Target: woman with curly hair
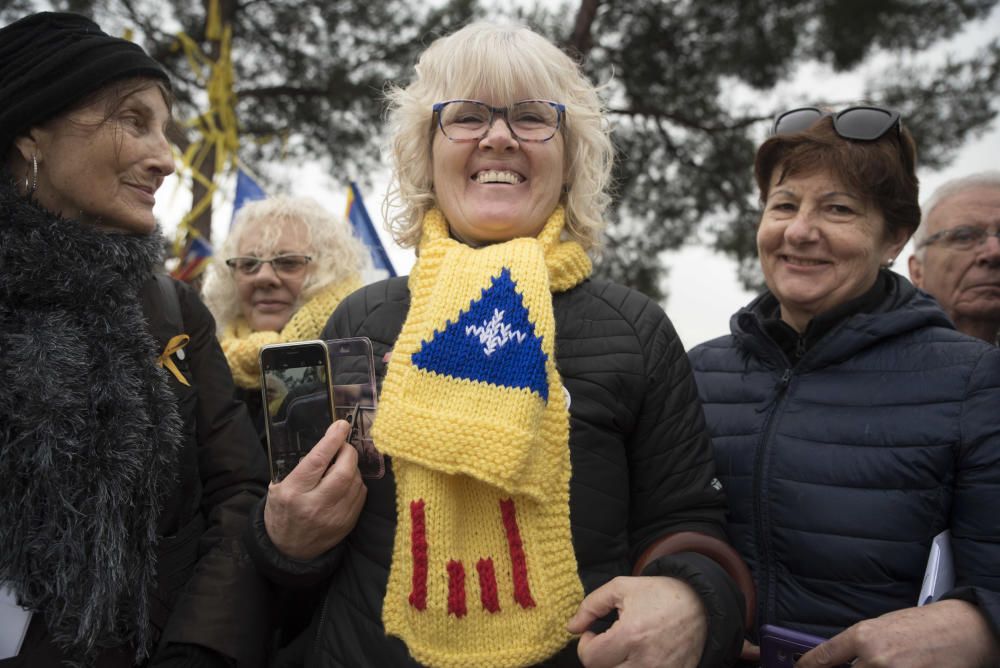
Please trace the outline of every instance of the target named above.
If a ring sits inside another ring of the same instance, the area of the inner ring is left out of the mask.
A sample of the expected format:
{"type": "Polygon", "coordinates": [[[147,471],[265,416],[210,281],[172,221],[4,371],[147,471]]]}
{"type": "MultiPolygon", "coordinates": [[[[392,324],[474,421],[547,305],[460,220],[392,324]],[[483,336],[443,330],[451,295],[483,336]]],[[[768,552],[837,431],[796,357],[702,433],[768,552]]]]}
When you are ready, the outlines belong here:
{"type": "Polygon", "coordinates": [[[362,285],[361,274],[367,265],[367,253],[346,222],[331,215],[317,201],[306,197],[277,196],[247,204],[238,211],[232,230],[207,271],[203,297],[216,318],[222,347],[236,382],[238,396],[246,401],[262,439],[264,427],[258,354],[265,344],[317,339],[330,315],[342,299],[362,285]]]}

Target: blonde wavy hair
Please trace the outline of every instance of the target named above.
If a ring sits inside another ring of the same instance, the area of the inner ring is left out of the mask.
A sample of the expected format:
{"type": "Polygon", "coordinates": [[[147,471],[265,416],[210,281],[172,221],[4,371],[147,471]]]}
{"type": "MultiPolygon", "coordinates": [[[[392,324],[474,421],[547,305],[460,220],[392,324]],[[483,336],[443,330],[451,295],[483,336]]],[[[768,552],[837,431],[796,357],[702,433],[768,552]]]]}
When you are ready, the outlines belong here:
{"type": "Polygon", "coordinates": [[[605,225],[604,213],[609,203],[613,148],[601,100],[596,89],[582,73],[577,63],[544,37],[521,25],[501,25],[480,21],[434,41],[421,56],[415,68],[417,77],[406,87],[390,86],[386,91],[393,166],[392,182],[382,209],[388,228],[399,245],[412,248],[419,242],[424,214],[435,205],[432,173],[432,142],[437,126],[431,105],[444,100],[488,96],[493,104],[508,104],[527,98],[551,99],[567,106],[562,129],[567,170],[567,191],[559,198],[566,211],[566,233],[591,253],[599,250],[605,225]]]}
{"type": "Polygon", "coordinates": [[[283,226],[297,223],[303,225],[306,233],[306,253],[312,258],[298,301],[300,306],[308,301],[311,297],[348,277],[360,274],[370,266],[369,254],[361,241],[355,237],[349,223],[332,215],[314,199],[306,197],[277,196],[245,204],[237,213],[230,233],[221,247],[217,249],[207,270],[202,293],[203,299],[215,318],[220,332],[242,314],[236,282],[225,260],[240,254],[239,249],[247,235],[254,235],[254,251],[264,257],[273,256],[278,252],[277,241],[283,226]]]}

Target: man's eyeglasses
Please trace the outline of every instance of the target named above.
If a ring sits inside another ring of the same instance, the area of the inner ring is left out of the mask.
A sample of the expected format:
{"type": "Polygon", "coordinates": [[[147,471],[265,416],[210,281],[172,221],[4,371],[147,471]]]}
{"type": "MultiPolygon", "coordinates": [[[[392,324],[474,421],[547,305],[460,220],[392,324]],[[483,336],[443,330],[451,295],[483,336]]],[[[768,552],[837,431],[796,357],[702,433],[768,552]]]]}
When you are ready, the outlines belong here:
{"type": "Polygon", "coordinates": [[[246,256],[229,258],[225,262],[233,271],[246,276],[256,275],[264,264],[270,264],[276,274],[285,277],[298,276],[312,259],[309,255],[285,254],[268,259],[246,256]]]}
{"type": "Polygon", "coordinates": [[[975,226],[963,225],[944,230],[931,235],[921,241],[918,247],[924,247],[929,245],[938,244],[950,249],[962,251],[970,250],[985,243],[991,236],[1000,239],[1000,229],[990,232],[986,228],[975,226]]]}
{"type": "Polygon", "coordinates": [[[479,141],[487,135],[498,114],[503,117],[513,137],[518,141],[533,142],[545,142],[551,140],[559,130],[565,113],[565,105],[547,100],[525,100],[517,102],[508,107],[493,107],[476,100],[457,99],[434,104],[432,108],[438,118],[438,124],[445,137],[454,142],[479,141]]]}
{"type": "Polygon", "coordinates": [[[821,110],[815,107],[804,107],[783,112],[776,117],[772,129],[772,135],[791,134],[806,130],[822,118],[832,115],[834,128],[838,135],[844,138],[859,141],[875,141],[894,128],[899,134],[902,126],[900,114],[893,110],[871,106],[854,106],[835,113],[821,110]]]}

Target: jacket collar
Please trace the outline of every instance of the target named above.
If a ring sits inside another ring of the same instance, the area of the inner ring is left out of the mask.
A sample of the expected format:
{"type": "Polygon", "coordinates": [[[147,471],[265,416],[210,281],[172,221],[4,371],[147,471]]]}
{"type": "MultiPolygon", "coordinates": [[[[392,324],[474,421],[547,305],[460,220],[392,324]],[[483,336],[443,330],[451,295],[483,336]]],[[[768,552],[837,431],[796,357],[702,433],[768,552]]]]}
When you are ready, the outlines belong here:
{"type": "MultiPolygon", "coordinates": [[[[826,323],[825,332],[801,360],[803,368],[817,368],[840,362],[885,339],[927,326],[938,326],[955,329],[946,315],[931,297],[918,290],[906,279],[897,273],[885,270],[879,274],[887,283],[887,293],[878,304],[866,304],[866,309],[848,313],[835,323],[826,323]]],[[[777,366],[791,366],[790,362],[777,343],[767,334],[763,321],[777,311],[778,303],[776,297],[768,290],[732,316],[730,323],[731,332],[738,344],[759,357],[769,360],[777,366]]]]}

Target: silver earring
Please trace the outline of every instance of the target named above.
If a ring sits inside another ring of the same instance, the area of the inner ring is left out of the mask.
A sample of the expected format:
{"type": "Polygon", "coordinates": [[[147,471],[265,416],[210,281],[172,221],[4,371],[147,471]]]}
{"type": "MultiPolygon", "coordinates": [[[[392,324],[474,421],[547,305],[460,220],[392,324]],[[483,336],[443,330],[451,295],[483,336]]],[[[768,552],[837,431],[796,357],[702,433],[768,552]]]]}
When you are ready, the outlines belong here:
{"type": "Polygon", "coordinates": [[[32,174],[29,186],[29,178],[27,174],[25,175],[24,186],[26,192],[26,196],[29,197],[33,195],[37,190],[38,182],[38,166],[36,154],[33,153],[32,158],[32,174]]]}

